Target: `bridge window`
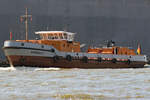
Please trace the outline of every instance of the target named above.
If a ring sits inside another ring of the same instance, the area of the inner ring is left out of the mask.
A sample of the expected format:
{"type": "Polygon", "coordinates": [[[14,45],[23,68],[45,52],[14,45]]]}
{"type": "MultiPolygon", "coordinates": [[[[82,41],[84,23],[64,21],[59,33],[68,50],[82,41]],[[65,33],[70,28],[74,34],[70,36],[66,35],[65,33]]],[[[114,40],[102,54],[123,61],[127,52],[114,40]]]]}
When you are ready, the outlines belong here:
{"type": "Polygon", "coordinates": [[[63,39],[62,35],[61,37],[60,35],[60,39],[63,39]]]}
{"type": "Polygon", "coordinates": [[[56,37],[55,35],[55,39],[58,39],[57,35],[56,37]]]}

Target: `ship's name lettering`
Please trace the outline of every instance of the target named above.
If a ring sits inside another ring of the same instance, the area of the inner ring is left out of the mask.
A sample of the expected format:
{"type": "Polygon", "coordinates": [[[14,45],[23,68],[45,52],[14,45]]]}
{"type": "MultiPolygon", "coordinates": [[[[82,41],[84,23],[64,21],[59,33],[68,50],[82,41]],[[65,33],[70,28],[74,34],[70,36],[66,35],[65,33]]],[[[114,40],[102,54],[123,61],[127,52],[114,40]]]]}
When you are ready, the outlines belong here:
{"type": "Polygon", "coordinates": [[[42,52],[35,51],[31,51],[32,54],[42,54],[42,52]]]}

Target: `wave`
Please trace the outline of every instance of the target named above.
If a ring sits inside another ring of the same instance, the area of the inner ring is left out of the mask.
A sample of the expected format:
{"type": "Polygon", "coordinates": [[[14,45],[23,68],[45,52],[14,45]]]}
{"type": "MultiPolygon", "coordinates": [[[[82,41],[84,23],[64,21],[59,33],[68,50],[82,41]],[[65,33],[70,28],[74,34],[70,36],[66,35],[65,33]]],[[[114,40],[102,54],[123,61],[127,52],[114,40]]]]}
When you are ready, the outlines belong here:
{"type": "Polygon", "coordinates": [[[61,69],[62,68],[36,68],[35,71],[57,71],[61,69]]]}
{"type": "Polygon", "coordinates": [[[144,67],[149,68],[150,68],[150,64],[145,64],[144,67]]]}
{"type": "Polygon", "coordinates": [[[0,67],[0,71],[13,71],[17,69],[13,67],[0,67]]]}
{"type": "Polygon", "coordinates": [[[39,68],[33,67],[19,66],[15,67],[9,66],[11,67],[0,67],[0,71],[13,71],[17,70],[30,71],[57,71],[61,69],[62,68],[39,68]]]}

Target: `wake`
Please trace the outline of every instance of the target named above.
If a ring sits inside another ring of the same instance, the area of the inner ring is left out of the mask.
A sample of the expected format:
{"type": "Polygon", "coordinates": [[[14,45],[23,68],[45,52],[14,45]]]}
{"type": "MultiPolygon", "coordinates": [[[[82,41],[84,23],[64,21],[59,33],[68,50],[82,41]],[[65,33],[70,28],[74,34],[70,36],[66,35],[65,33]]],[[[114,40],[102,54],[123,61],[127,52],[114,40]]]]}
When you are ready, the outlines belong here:
{"type": "Polygon", "coordinates": [[[0,67],[0,71],[15,71],[16,69],[17,68],[11,67],[0,67]]]}
{"type": "Polygon", "coordinates": [[[36,68],[35,71],[57,71],[61,69],[62,68],[36,68]]]}

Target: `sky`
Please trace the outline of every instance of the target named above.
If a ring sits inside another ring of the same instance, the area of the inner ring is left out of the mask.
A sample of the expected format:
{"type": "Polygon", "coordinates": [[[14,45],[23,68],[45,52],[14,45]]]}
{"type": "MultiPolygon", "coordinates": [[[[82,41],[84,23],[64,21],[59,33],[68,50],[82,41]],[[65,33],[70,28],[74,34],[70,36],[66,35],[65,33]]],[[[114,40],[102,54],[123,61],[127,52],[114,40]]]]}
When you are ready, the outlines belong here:
{"type": "MultiPolygon", "coordinates": [[[[37,36],[33,33],[36,31],[45,30],[63,30],[66,26],[68,31],[75,32],[77,33],[76,38],[79,41],[88,45],[98,45],[102,42],[106,40],[113,40],[117,42],[116,44],[124,46],[131,46],[136,49],[139,42],[142,48],[143,53],[150,55],[150,45],[149,47],[150,41],[149,37],[150,31],[150,0],[0,0],[0,31],[1,29],[0,37],[1,49],[3,46],[3,42],[9,39],[9,32],[12,31],[13,33],[13,39],[25,39],[24,23],[19,22],[19,16],[25,14],[25,8],[28,7],[30,15],[31,13],[33,17],[33,21],[29,23],[29,38],[34,40],[37,36]]],[[[2,49],[1,51],[1,55],[3,55],[2,49]]]]}

